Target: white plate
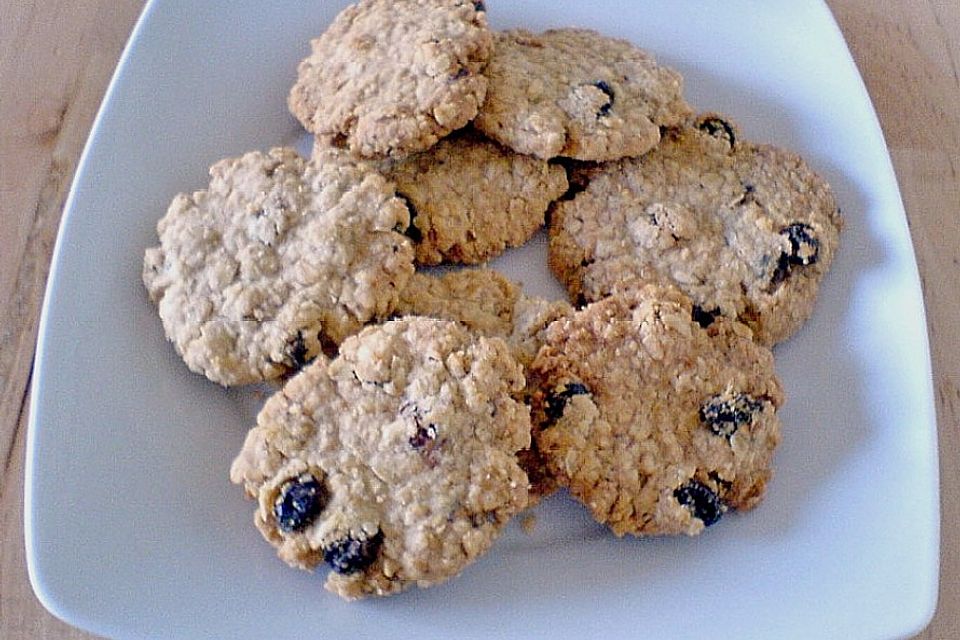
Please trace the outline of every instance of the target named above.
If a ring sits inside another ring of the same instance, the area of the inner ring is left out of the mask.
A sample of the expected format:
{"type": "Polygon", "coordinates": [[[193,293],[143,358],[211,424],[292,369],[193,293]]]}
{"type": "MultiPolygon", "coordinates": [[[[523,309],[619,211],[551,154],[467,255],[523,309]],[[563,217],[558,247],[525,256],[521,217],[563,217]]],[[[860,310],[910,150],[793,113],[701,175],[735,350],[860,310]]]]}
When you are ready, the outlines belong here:
{"type": "MultiPolygon", "coordinates": [[[[205,187],[207,167],[219,158],[304,138],[284,106],[297,62],[343,3],[250,0],[215,3],[157,0],[150,2],[124,54],[80,164],[59,235],[41,326],[27,452],[26,525],[29,571],[36,593],[54,615],[107,637],[396,637],[493,637],[810,638],[876,639],[911,635],[928,621],[935,606],[938,566],[938,496],[935,419],[924,312],[911,242],[892,167],[871,103],[835,22],[822,2],[777,1],[513,2],[490,0],[489,19],[496,28],[580,25],[629,38],[685,73],[688,99],[700,109],[719,109],[738,119],[748,137],[796,148],[834,185],[847,221],[841,249],[810,324],[776,352],[788,397],[776,475],[765,502],[752,514],[730,516],[697,539],[616,540],[563,495],[540,506],[535,534],[526,537],[514,524],[489,555],[447,585],[383,600],[346,604],[321,589],[322,577],[284,567],[251,524],[253,508],[226,474],[259,402],[250,392],[228,392],[187,371],[167,342],[139,279],[143,249],[155,243],[154,225],[175,192],[205,187]]],[[[495,262],[534,292],[560,292],[545,270],[542,241],[495,262]]]]}

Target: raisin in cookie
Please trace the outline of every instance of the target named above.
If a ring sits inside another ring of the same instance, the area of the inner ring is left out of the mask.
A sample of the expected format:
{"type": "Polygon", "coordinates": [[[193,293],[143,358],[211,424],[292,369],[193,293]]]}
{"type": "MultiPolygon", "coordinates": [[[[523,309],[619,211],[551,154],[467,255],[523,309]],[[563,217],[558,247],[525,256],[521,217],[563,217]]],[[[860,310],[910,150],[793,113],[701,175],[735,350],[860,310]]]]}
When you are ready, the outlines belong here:
{"type": "Polygon", "coordinates": [[[733,125],[716,115],[703,115],[687,127],[667,133],[659,146],[645,156],[580,170],[577,181],[589,180],[587,187],[570,200],[560,202],[551,215],[550,267],[567,287],[573,299],[595,301],[618,289],[648,282],[672,283],[693,299],[698,320],[705,325],[720,315],[738,319],[752,328],[758,340],[768,345],[787,339],[807,320],[813,308],[819,285],[833,259],[843,222],[830,187],[797,155],[775,147],[742,141],[733,125]]]}
{"type": "Polygon", "coordinates": [[[466,0],[363,0],[344,9],[320,37],[312,41],[312,54],[299,64],[298,79],[289,96],[289,108],[305,127],[326,144],[345,147],[365,157],[399,155],[425,150],[449,133],[466,125],[476,114],[486,92],[487,80],[479,73],[490,56],[492,39],[481,4],[466,0]]]}
{"type": "Polygon", "coordinates": [[[345,341],[333,362],[322,359],[306,368],[266,403],[231,469],[231,479],[258,501],[254,523],[286,563],[309,570],[325,561],[331,568],[325,586],[346,599],[395,593],[413,585],[428,587],[455,576],[490,547],[508,519],[526,505],[528,481],[514,454],[530,442],[529,409],[512,397],[524,384],[523,374],[502,339],[476,338],[455,322],[413,317],[370,327],[345,341]]]}
{"type": "Polygon", "coordinates": [[[682,78],[677,72],[657,64],[653,57],[626,41],[607,37],[593,31],[581,29],[555,29],[536,35],[520,28],[495,34],[495,48],[484,74],[490,79],[487,95],[474,124],[485,135],[517,151],[546,159],[563,156],[586,160],[610,160],[642,154],[655,146],[660,138],[660,127],[677,125],[689,116],[690,109],[682,97],[682,78]]]}
{"type": "Polygon", "coordinates": [[[719,319],[706,329],[691,319],[692,303],[676,290],[651,285],[625,295],[611,296],[552,324],[529,373],[537,392],[533,397],[534,438],[551,474],[618,535],[696,534],[717,521],[727,509],[750,509],[760,501],[771,473],[769,463],[781,435],[777,411],[784,399],[770,350],[753,342],[749,328],[734,321],[719,319]]]}
{"type": "Polygon", "coordinates": [[[355,162],[336,151],[327,151],[306,162],[291,149],[277,148],[266,153],[254,152],[216,163],[211,169],[208,189],[176,196],[157,228],[161,244],[145,251],[143,279],[152,301],[158,305],[165,332],[190,369],[224,385],[238,385],[276,378],[295,370],[319,353],[323,341],[339,342],[369,321],[387,317],[398,301],[398,294],[414,271],[411,241],[395,230],[407,227],[410,218],[405,203],[394,195],[394,187],[369,166],[355,162]]]}
{"type": "Polygon", "coordinates": [[[549,204],[567,190],[566,172],[563,168],[533,157],[515,153],[468,130],[448,137],[429,150],[400,161],[386,161],[379,166],[382,172],[397,185],[398,194],[407,199],[412,213],[411,225],[407,233],[415,243],[416,259],[419,264],[434,265],[444,262],[478,264],[501,254],[506,248],[522,245],[541,227],[549,204]]]}

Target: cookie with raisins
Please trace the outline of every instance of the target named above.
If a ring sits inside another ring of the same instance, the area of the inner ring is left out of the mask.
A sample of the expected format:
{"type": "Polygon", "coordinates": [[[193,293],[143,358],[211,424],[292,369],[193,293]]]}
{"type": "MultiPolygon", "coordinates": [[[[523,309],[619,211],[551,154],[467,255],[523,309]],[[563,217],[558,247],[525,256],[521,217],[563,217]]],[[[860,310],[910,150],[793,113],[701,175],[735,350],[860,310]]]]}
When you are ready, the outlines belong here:
{"type": "Polygon", "coordinates": [[[750,325],[759,341],[770,346],[791,336],[811,315],[821,280],[832,264],[843,222],[831,187],[796,154],[768,145],[758,145],[742,140],[735,125],[716,114],[704,114],[681,129],[668,132],[657,148],[640,158],[578,169],[577,178],[587,188],[557,205],[551,216],[549,257],[551,269],[564,282],[573,300],[589,302],[601,299],[616,290],[654,282],[676,285],[693,300],[695,319],[705,326],[721,315],[750,325]]]}
{"type": "Polygon", "coordinates": [[[489,80],[486,98],[473,125],[487,136],[516,151],[546,159],[561,156],[581,160],[604,161],[641,155],[656,145],[660,138],[660,128],[680,125],[692,112],[682,96],[682,79],[679,73],[657,63],[653,56],[625,40],[608,37],[587,29],[562,28],[535,34],[519,28],[495,34],[493,53],[484,74],[489,80]]]}
{"type": "Polygon", "coordinates": [[[404,202],[395,195],[393,185],[373,169],[337,151],[324,151],[307,162],[290,148],[275,148],[265,153],[255,152],[217,162],[210,170],[210,184],[203,190],[177,195],[157,226],[159,245],[146,250],[142,276],[150,298],[157,306],[167,336],[190,369],[226,386],[254,383],[286,376],[319,354],[324,343],[338,343],[368,322],[384,319],[396,307],[399,292],[414,273],[414,252],[409,239],[396,231],[409,225],[409,212],[404,202]]]}
{"type": "Polygon", "coordinates": [[[535,446],[551,475],[617,535],[697,534],[720,519],[726,511],[752,509],[761,499],[771,475],[770,462],[781,435],[777,412],[784,400],[781,384],[775,374],[772,352],[753,341],[748,327],[721,317],[705,328],[692,318],[693,304],[675,288],[652,285],[591,304],[550,325],[530,370],[530,385],[538,390],[531,399],[535,446]]]}
{"type": "Polygon", "coordinates": [[[485,96],[488,82],[481,72],[491,54],[492,40],[483,4],[462,0],[364,0],[345,7],[320,36],[311,41],[312,53],[298,65],[298,77],[288,96],[289,111],[324,145],[350,149],[353,154],[368,158],[395,157],[426,150],[453,131],[464,127],[475,115],[485,96]]]}
{"type": "Polygon", "coordinates": [[[310,571],[319,565],[330,567],[325,586],[345,599],[392,594],[412,586],[427,587],[454,577],[489,549],[508,520],[527,505],[528,480],[515,455],[530,444],[529,408],[514,398],[524,387],[523,371],[502,339],[477,337],[453,321],[411,317],[370,327],[345,341],[333,362],[321,356],[268,400],[231,468],[231,479],[258,501],[254,523],[287,563],[310,571]]]}

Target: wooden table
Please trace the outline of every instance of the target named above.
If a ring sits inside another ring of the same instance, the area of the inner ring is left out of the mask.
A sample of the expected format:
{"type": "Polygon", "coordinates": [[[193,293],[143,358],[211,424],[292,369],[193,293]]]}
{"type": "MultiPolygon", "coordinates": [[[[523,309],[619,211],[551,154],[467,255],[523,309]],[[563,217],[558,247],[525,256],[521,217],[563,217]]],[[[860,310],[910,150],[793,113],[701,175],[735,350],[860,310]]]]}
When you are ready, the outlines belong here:
{"type": "MultiPolygon", "coordinates": [[[[0,302],[0,459],[4,460],[0,495],[0,639],[90,638],[53,618],[37,602],[28,583],[23,546],[22,487],[28,399],[40,307],[55,236],[75,166],[119,55],[142,6],[142,0],[46,0],[0,0],[0,302]]],[[[936,617],[921,638],[954,639],[960,637],[960,315],[960,5],[954,0],[905,0],[899,3],[870,0],[830,0],[878,111],[898,175],[919,262],[929,321],[940,435],[943,536],[940,602],[936,617]]]]}

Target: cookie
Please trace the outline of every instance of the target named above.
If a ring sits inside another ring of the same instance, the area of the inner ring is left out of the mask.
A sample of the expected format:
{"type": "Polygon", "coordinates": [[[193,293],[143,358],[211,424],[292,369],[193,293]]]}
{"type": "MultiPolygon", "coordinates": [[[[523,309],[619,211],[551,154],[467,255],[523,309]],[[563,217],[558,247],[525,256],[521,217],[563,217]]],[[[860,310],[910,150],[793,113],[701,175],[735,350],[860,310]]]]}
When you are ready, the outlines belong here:
{"type": "Polygon", "coordinates": [[[811,314],[821,280],[830,267],[837,247],[842,220],[830,186],[796,154],[768,145],[757,145],[741,140],[736,127],[716,114],[706,114],[685,128],[667,133],[660,145],[645,156],[579,170],[576,182],[589,178],[588,186],[572,199],[558,203],[551,215],[549,260],[552,271],[565,283],[573,300],[595,301],[620,288],[651,282],[672,283],[693,299],[697,320],[706,325],[719,315],[738,319],[752,328],[760,342],[769,346],[790,337],[811,314]]]}
{"type": "Polygon", "coordinates": [[[335,151],[323,152],[307,163],[291,149],[275,148],[266,153],[254,152],[216,163],[211,169],[208,189],[176,196],[157,228],[161,245],[146,250],[142,277],[152,301],[157,305],[166,334],[190,369],[224,385],[239,385],[277,378],[297,369],[318,354],[324,341],[339,342],[368,322],[389,316],[398,300],[398,294],[413,272],[413,252],[409,239],[396,231],[408,227],[409,215],[405,203],[394,195],[394,187],[372,168],[335,151]]]}
{"type": "Polygon", "coordinates": [[[494,52],[484,73],[489,79],[488,94],[473,124],[485,135],[519,152],[546,159],[562,156],[585,160],[611,160],[642,154],[655,146],[660,138],[660,127],[677,125],[690,115],[690,109],[682,97],[682,78],[677,72],[658,64],[651,55],[624,40],[610,38],[588,29],[550,29],[537,35],[520,28],[495,34],[494,52]]]}
{"type": "Polygon", "coordinates": [[[732,320],[718,319],[706,329],[691,319],[692,303],[676,290],[651,285],[625,295],[616,295],[593,304],[551,325],[528,375],[537,390],[532,403],[535,441],[550,473],[617,535],[697,534],[717,521],[728,509],[750,509],[760,501],[771,474],[770,461],[781,434],[777,411],[784,399],[770,350],[753,342],[749,328],[732,320]]]}
{"type": "Polygon", "coordinates": [[[367,328],[344,342],[335,361],[322,358],[302,371],[266,403],[231,469],[231,479],[258,501],[254,523],[287,564],[309,570],[324,562],[331,568],[325,587],[347,599],[395,593],[414,585],[426,587],[454,577],[491,547],[505,523],[527,503],[527,478],[516,462],[515,452],[530,443],[529,409],[512,397],[524,384],[523,374],[502,339],[473,338],[466,329],[450,321],[414,317],[367,328]]]}
{"type": "Polygon", "coordinates": [[[427,149],[447,134],[466,125],[475,115],[486,93],[487,81],[480,73],[490,56],[492,41],[482,4],[466,0],[363,0],[344,9],[321,36],[312,41],[312,53],[298,66],[298,78],[287,100],[292,114],[323,143],[346,148],[365,157],[399,156],[427,149]]]}
{"type": "Polygon", "coordinates": [[[387,161],[379,165],[380,170],[397,185],[397,192],[408,201],[412,214],[411,226],[407,233],[415,243],[416,259],[419,264],[434,265],[444,262],[453,263],[479,264],[499,255],[507,248],[522,245],[541,227],[549,204],[567,190],[566,172],[563,168],[532,157],[515,153],[483,138],[467,129],[447,137],[429,150],[400,161],[387,161]]]}

